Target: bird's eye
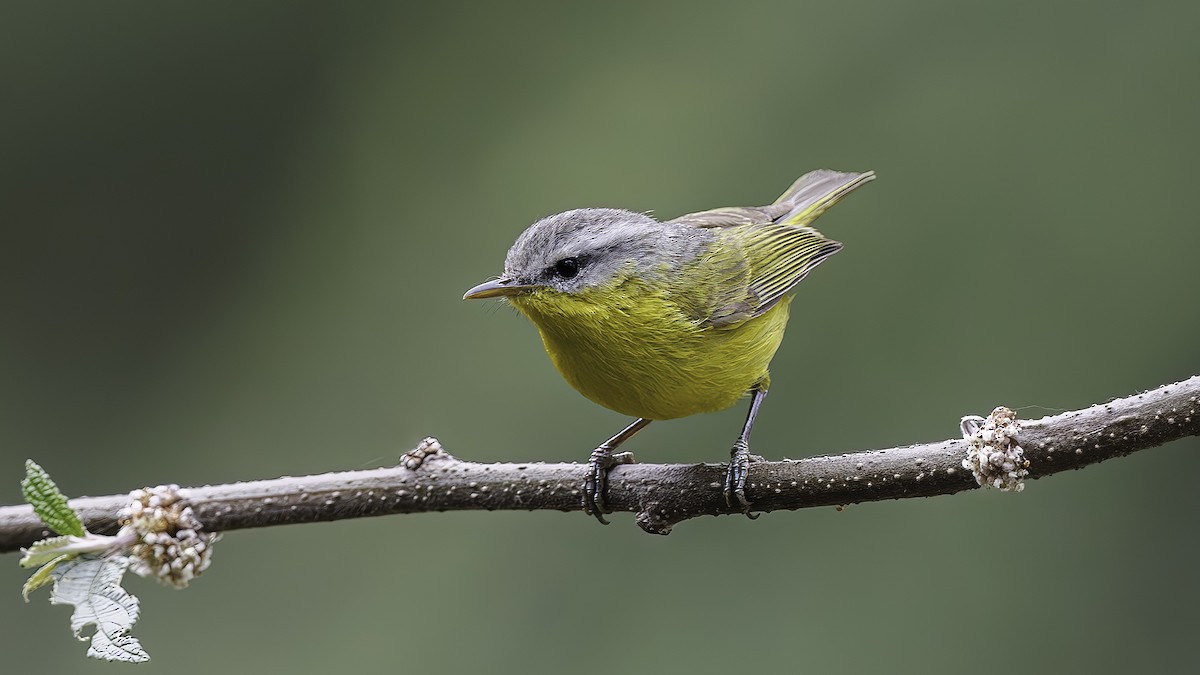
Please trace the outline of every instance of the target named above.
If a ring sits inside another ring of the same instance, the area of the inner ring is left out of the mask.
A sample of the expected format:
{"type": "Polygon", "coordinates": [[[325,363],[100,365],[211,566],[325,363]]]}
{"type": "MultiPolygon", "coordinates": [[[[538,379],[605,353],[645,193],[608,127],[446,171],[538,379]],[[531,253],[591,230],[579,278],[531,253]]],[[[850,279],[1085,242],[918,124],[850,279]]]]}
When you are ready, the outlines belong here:
{"type": "Polygon", "coordinates": [[[578,259],[573,257],[569,257],[560,260],[554,264],[554,272],[561,278],[568,279],[575,277],[578,273],[580,268],[580,263],[578,259]]]}

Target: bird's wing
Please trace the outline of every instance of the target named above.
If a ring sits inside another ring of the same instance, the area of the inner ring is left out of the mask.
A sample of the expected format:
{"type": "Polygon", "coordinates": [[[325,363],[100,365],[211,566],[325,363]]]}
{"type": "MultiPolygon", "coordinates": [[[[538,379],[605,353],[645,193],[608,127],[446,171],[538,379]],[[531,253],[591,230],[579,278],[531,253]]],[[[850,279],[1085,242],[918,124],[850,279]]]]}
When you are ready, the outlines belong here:
{"type": "Polygon", "coordinates": [[[704,323],[717,327],[734,325],[761,315],[771,309],[815,267],[843,247],[840,243],[826,238],[813,228],[771,224],[740,227],[723,233],[721,245],[739,248],[739,265],[729,267],[725,282],[711,285],[710,313],[704,318],[704,323]]]}
{"type": "Polygon", "coordinates": [[[841,243],[826,238],[808,225],[848,193],[874,178],[874,172],[859,173],[818,170],[802,176],[772,204],[760,207],[726,207],[684,215],[670,222],[705,228],[730,228],[717,234],[715,245],[730,249],[722,254],[710,255],[713,260],[731,261],[705,272],[713,277],[705,286],[709,293],[701,304],[706,310],[698,318],[705,324],[718,327],[735,325],[769,311],[817,265],[841,249],[841,243]]]}
{"type": "Polygon", "coordinates": [[[703,228],[711,228],[768,223],[774,221],[776,217],[785,213],[787,209],[781,210],[771,205],[760,207],[724,207],[682,215],[668,222],[703,228]]]}

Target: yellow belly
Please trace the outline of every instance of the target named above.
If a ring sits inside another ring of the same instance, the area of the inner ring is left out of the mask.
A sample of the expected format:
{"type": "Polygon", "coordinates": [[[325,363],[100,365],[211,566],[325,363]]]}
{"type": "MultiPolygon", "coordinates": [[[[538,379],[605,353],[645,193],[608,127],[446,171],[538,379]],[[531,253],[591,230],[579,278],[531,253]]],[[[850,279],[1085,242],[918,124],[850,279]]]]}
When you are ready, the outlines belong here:
{"type": "Polygon", "coordinates": [[[786,297],[766,313],[736,325],[717,328],[690,319],[666,298],[640,289],[615,292],[610,288],[602,303],[596,297],[514,298],[512,303],[538,326],[546,350],[559,372],[579,392],[600,405],[629,416],[663,420],[720,410],[732,405],[757,384],[769,385],[768,366],[782,339],[788,318],[790,297],[786,297]]]}

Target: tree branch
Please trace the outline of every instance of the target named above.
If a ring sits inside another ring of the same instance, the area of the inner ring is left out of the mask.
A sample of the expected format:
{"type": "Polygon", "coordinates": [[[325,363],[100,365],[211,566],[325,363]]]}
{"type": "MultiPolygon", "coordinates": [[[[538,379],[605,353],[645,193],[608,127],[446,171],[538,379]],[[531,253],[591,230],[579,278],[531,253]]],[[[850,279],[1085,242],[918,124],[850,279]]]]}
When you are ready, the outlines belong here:
{"type": "MultiPolygon", "coordinates": [[[[436,440],[428,439],[393,467],[190,488],[184,492],[207,532],[404,513],[457,510],[578,510],[585,466],[572,463],[478,463],[459,460],[442,451],[436,440]]],[[[755,511],[773,511],[955,493],[980,487],[971,471],[963,468],[969,444],[960,438],[932,443],[795,460],[752,462],[747,490],[755,511]]],[[[1031,480],[1200,434],[1200,375],[1184,381],[1088,408],[1021,423],[1016,442],[1021,446],[1031,480]]],[[[615,466],[610,475],[607,504],[615,511],[635,512],[638,525],[650,533],[667,534],[674,524],[699,516],[740,513],[726,505],[721,488],[725,474],[724,464],[631,464],[615,466]]],[[[13,551],[49,535],[28,505],[0,507],[0,552],[13,551]]],[[[116,512],[130,501],[126,494],[70,500],[91,532],[113,534],[118,528],[116,512]]]]}

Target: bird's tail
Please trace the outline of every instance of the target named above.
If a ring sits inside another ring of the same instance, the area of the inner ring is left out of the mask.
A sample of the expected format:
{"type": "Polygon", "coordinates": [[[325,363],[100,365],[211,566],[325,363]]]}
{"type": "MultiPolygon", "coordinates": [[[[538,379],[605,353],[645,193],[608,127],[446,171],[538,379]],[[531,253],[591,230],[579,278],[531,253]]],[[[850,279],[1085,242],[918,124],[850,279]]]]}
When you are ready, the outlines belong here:
{"type": "Polygon", "coordinates": [[[841,172],[823,169],[809,172],[798,179],[776,201],[773,206],[789,208],[784,214],[775,220],[777,224],[797,226],[808,225],[847,194],[876,177],[872,170],[863,173],[841,172]]]}

